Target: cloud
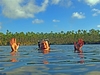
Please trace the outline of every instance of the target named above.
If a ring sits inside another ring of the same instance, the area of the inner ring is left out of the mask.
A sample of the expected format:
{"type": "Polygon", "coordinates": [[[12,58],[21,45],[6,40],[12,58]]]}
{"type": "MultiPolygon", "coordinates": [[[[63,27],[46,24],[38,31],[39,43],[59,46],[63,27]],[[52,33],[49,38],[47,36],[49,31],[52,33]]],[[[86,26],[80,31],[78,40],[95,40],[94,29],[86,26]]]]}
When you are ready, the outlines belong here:
{"type": "Polygon", "coordinates": [[[79,12],[75,12],[72,14],[72,18],[82,19],[85,18],[84,14],[82,12],[78,13],[79,12]]]}
{"type": "Polygon", "coordinates": [[[100,28],[100,25],[97,25],[98,28],[100,28]]]}
{"type": "Polygon", "coordinates": [[[93,16],[98,16],[100,14],[100,10],[99,9],[95,9],[95,8],[91,10],[96,13],[93,14],[93,16]]]}
{"type": "Polygon", "coordinates": [[[53,22],[60,22],[60,20],[58,20],[54,19],[53,22]]]}
{"type": "Polygon", "coordinates": [[[53,4],[57,4],[61,1],[59,0],[52,0],[51,4],[52,3],[53,4]]]}
{"type": "Polygon", "coordinates": [[[29,0],[25,3],[26,0],[1,0],[2,12],[4,15],[5,16],[9,18],[33,18],[36,13],[37,15],[37,13],[45,11],[47,6],[48,6],[48,4],[49,0],[44,0],[44,1],[39,4],[41,5],[37,5],[35,4],[35,0],[29,0]]]}
{"type": "Polygon", "coordinates": [[[92,6],[96,5],[100,3],[100,0],[85,0],[85,3],[87,3],[87,5],[92,6]]]}
{"type": "Polygon", "coordinates": [[[61,6],[68,7],[69,7],[73,4],[71,0],[51,0],[51,4],[57,5],[57,4],[61,6]]]}
{"type": "Polygon", "coordinates": [[[34,18],[35,16],[35,14],[37,14],[41,12],[43,12],[48,8],[46,7],[50,5],[49,4],[57,5],[57,4],[61,6],[70,7],[72,5],[72,1],[70,0],[42,0],[39,2],[36,1],[38,0],[0,0],[0,5],[2,8],[2,14],[6,17],[15,19],[18,18],[34,18]]]}
{"type": "Polygon", "coordinates": [[[68,0],[67,5],[69,7],[73,4],[71,0],[68,0]]]}
{"type": "Polygon", "coordinates": [[[71,0],[62,0],[59,2],[61,6],[68,7],[69,7],[73,4],[71,0]]]}
{"type": "Polygon", "coordinates": [[[44,22],[44,21],[40,19],[36,19],[31,22],[34,24],[39,24],[44,22]]]}

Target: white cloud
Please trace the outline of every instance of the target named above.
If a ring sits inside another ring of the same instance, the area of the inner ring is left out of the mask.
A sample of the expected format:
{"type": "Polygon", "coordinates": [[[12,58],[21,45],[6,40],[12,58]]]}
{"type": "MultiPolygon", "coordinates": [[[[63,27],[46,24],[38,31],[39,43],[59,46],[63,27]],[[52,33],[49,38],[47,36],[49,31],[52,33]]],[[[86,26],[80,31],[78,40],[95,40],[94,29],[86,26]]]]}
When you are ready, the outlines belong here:
{"type": "Polygon", "coordinates": [[[72,14],[72,18],[82,19],[85,18],[84,14],[82,12],[78,13],[79,12],[75,12],[72,14]]]}
{"type": "Polygon", "coordinates": [[[93,16],[98,16],[100,14],[100,10],[99,9],[95,9],[95,8],[91,10],[94,12],[93,16]]]}
{"type": "Polygon", "coordinates": [[[32,17],[30,18],[34,17],[34,15],[40,12],[42,12],[46,10],[46,8],[48,5],[49,0],[43,0],[45,1],[41,3],[40,6],[35,4],[35,0],[28,0],[26,4],[25,3],[26,0],[1,0],[2,10],[3,8],[2,12],[6,17],[11,18],[28,18],[32,17]]]}
{"type": "Polygon", "coordinates": [[[60,20],[58,20],[54,19],[53,22],[60,22],[60,20]]]}
{"type": "Polygon", "coordinates": [[[5,17],[12,18],[16,18],[14,19],[19,18],[34,18],[35,16],[35,14],[37,14],[46,10],[46,9],[49,4],[53,4],[56,5],[54,4],[58,5],[57,4],[61,6],[71,7],[70,6],[72,5],[72,1],[70,0],[41,0],[39,4],[39,1],[37,4],[37,0],[0,0],[0,6],[2,6],[2,13],[5,17]]]}
{"type": "Polygon", "coordinates": [[[68,7],[69,7],[73,4],[71,0],[62,0],[59,2],[61,6],[68,7]]]}
{"type": "Polygon", "coordinates": [[[68,0],[67,5],[69,7],[73,4],[71,0],[68,0]]]}
{"type": "Polygon", "coordinates": [[[51,0],[51,4],[53,4],[57,5],[57,4],[61,6],[68,7],[69,7],[73,4],[71,0],[51,0]]]}
{"type": "Polygon", "coordinates": [[[52,3],[53,4],[57,4],[61,1],[59,0],[52,0],[51,4],[52,3]]]}
{"type": "Polygon", "coordinates": [[[97,25],[98,28],[100,28],[100,25],[97,25]]]}
{"type": "Polygon", "coordinates": [[[100,3],[100,0],[86,0],[84,1],[88,4],[86,5],[92,6],[96,5],[100,3]]]}
{"type": "Polygon", "coordinates": [[[44,22],[44,21],[40,19],[36,19],[31,22],[34,24],[39,24],[44,22]]]}

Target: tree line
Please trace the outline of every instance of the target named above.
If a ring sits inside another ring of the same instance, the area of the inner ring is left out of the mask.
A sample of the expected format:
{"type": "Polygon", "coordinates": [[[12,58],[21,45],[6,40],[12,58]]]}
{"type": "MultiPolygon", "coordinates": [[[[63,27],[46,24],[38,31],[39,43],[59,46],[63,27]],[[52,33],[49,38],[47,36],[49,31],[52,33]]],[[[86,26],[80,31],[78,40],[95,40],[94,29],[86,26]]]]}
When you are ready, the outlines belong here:
{"type": "Polygon", "coordinates": [[[63,31],[59,32],[55,32],[51,31],[50,33],[46,33],[40,32],[41,33],[37,32],[37,33],[32,32],[28,32],[24,33],[25,32],[18,32],[20,33],[17,32],[13,33],[8,30],[7,30],[5,34],[1,32],[0,33],[0,43],[1,47],[3,45],[9,45],[9,42],[11,38],[16,38],[18,42],[20,42],[21,45],[37,45],[38,40],[47,39],[49,40],[50,44],[74,44],[72,43],[76,41],[80,38],[82,38],[84,40],[85,44],[100,44],[100,30],[98,30],[92,29],[88,31],[86,30],[81,30],[73,31],[75,30],[65,32],[63,31]]]}

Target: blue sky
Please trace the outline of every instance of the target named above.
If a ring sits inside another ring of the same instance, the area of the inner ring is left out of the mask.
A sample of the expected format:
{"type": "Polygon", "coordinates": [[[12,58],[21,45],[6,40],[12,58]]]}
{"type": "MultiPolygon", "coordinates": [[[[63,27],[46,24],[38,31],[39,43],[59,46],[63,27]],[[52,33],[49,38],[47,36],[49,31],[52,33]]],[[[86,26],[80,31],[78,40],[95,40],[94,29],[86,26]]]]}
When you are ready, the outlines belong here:
{"type": "Polygon", "coordinates": [[[0,32],[6,33],[5,32],[8,30],[15,33],[16,32],[36,32],[34,33],[41,32],[48,33],[52,31],[55,32],[65,31],[64,32],[75,30],[73,31],[82,30],[89,30],[93,28],[94,29],[100,29],[100,0],[0,0],[0,32]]]}

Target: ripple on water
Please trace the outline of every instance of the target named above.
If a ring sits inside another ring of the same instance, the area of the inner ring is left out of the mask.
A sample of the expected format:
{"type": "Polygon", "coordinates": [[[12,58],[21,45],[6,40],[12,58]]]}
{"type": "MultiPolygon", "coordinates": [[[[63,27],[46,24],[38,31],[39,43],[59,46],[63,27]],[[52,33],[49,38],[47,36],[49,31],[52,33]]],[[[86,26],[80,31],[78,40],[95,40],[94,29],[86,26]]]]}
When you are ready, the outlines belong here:
{"type": "Polygon", "coordinates": [[[15,75],[13,74],[22,75],[81,75],[92,75],[92,73],[95,74],[99,74],[100,66],[100,52],[99,45],[95,45],[89,46],[91,45],[85,45],[83,48],[83,55],[78,54],[73,52],[73,45],[53,45],[52,44],[50,53],[46,54],[44,54],[36,49],[38,47],[36,46],[20,46],[18,54],[12,55],[10,53],[11,50],[9,46],[7,47],[0,47],[0,72],[5,73],[7,74],[5,75],[15,75]]]}

